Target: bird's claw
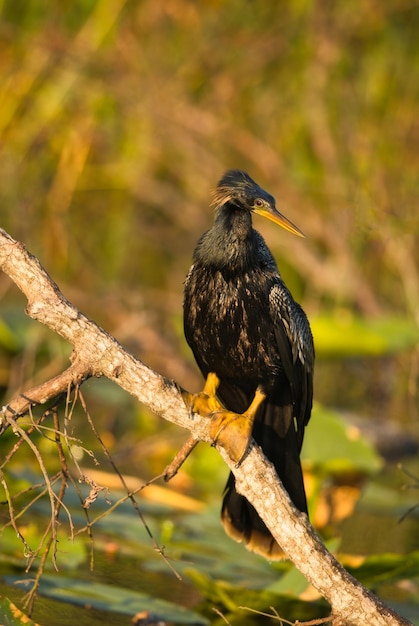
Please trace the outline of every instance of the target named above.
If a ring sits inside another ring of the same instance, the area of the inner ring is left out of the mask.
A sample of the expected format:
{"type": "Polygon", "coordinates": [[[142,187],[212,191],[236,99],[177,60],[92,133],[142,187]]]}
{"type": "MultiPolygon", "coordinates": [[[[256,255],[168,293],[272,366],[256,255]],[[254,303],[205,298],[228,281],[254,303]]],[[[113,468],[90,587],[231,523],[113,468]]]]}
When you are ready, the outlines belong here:
{"type": "Polygon", "coordinates": [[[225,449],[229,456],[235,463],[239,464],[242,460],[248,448],[250,442],[252,430],[252,421],[244,414],[239,414],[226,410],[215,395],[208,394],[205,391],[194,394],[184,391],[182,394],[183,399],[190,412],[191,416],[195,413],[211,419],[210,430],[210,437],[214,444],[219,444],[225,449]]]}
{"type": "Polygon", "coordinates": [[[236,464],[240,464],[244,457],[249,446],[252,434],[252,420],[245,414],[238,414],[230,411],[222,410],[213,413],[210,428],[210,436],[214,443],[222,446],[226,451],[229,456],[236,464]]]}
{"type": "Polygon", "coordinates": [[[195,394],[184,391],[182,391],[182,396],[187,407],[189,408],[190,414],[197,413],[204,417],[211,417],[214,412],[224,411],[225,409],[216,396],[216,393],[220,382],[217,376],[214,372],[210,372],[207,377],[203,391],[195,394]]]}
{"type": "Polygon", "coordinates": [[[214,412],[223,411],[224,407],[214,395],[210,395],[204,391],[194,394],[187,392],[183,392],[182,395],[183,399],[191,414],[196,413],[204,417],[212,417],[214,412]]]}
{"type": "Polygon", "coordinates": [[[210,372],[207,377],[203,391],[194,395],[182,390],[182,397],[191,414],[196,413],[211,419],[210,430],[210,437],[214,444],[219,444],[224,448],[229,456],[236,464],[240,464],[249,446],[252,435],[253,424],[258,408],[265,398],[265,393],[258,388],[250,405],[244,413],[240,414],[227,410],[221,403],[216,396],[220,381],[214,372],[210,372]]]}

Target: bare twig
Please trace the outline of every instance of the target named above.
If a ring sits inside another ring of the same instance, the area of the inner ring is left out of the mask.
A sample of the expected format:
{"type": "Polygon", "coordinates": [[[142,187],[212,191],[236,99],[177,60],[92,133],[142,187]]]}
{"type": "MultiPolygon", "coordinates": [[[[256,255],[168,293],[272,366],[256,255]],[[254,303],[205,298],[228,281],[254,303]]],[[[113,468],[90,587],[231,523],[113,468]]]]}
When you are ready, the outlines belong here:
{"type": "Polygon", "coordinates": [[[251,612],[264,617],[268,617],[279,622],[281,626],[324,626],[333,624],[333,617],[329,616],[324,618],[319,618],[303,622],[299,621],[295,621],[291,622],[280,616],[274,607],[270,607],[272,614],[267,613],[263,612],[244,606],[240,606],[237,608],[251,612]]]}
{"type": "Polygon", "coordinates": [[[113,468],[126,492],[128,498],[131,502],[147,533],[156,551],[163,559],[178,579],[181,580],[182,578],[167,558],[162,547],[160,546],[152,533],[150,528],[145,518],[142,513],[133,493],[129,490],[124,477],[115,464],[109,451],[105,445],[93,422],[89,413],[85,402],[83,396],[80,391],[80,398],[82,406],[88,420],[90,426],[100,444],[105,455],[113,468]]]}
{"type": "MultiPolygon", "coordinates": [[[[57,376],[40,385],[34,387],[19,395],[2,408],[2,412],[4,416],[9,415],[16,419],[27,413],[32,406],[45,404],[49,400],[55,398],[61,394],[68,393],[69,388],[79,385],[89,377],[89,372],[81,362],[75,362],[66,370],[57,376]]],[[[3,422],[3,430],[7,423],[3,422]]],[[[2,431],[0,423],[0,436],[2,431]]]]}
{"type": "Polygon", "coordinates": [[[144,489],[149,485],[163,477],[163,475],[159,475],[135,489],[128,492],[112,504],[111,504],[107,510],[102,512],[97,515],[93,519],[89,521],[87,525],[80,528],[75,532],[75,535],[79,535],[83,533],[105,517],[115,510],[122,504],[126,502],[130,499],[131,495],[134,496],[140,492],[144,489]]]}
{"type": "MultiPolygon", "coordinates": [[[[33,442],[24,429],[19,426],[14,418],[7,416],[6,418],[7,422],[11,425],[15,433],[18,433],[19,435],[31,449],[37,461],[44,478],[51,506],[52,517],[50,521],[51,529],[51,537],[53,542],[56,542],[56,530],[55,507],[55,494],[52,488],[51,482],[41,454],[37,446],[33,442]]],[[[57,568],[55,561],[53,559],[54,566],[57,568]]],[[[33,554],[32,558],[34,558],[33,554]]]]}
{"type": "Polygon", "coordinates": [[[182,446],[182,447],[169,465],[167,465],[163,473],[165,481],[171,480],[176,474],[181,466],[185,461],[199,442],[199,440],[192,433],[182,446]]]}
{"type": "Polygon", "coordinates": [[[0,481],[4,489],[9,510],[10,521],[10,525],[12,526],[23,545],[25,550],[25,556],[29,557],[32,555],[32,551],[29,545],[20,531],[17,523],[11,496],[8,487],[7,482],[2,471],[0,469],[0,481]]]}

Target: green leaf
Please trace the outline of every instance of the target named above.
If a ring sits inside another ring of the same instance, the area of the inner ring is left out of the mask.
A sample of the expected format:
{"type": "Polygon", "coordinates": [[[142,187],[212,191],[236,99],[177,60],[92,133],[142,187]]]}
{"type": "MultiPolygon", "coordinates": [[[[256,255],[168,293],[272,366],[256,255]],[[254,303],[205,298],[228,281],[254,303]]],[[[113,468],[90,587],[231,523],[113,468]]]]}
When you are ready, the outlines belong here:
{"type": "Polygon", "coordinates": [[[246,621],[246,617],[250,620],[250,616],[256,612],[267,613],[271,614],[273,605],[279,609],[282,615],[286,615],[288,619],[311,619],[315,616],[320,617],[329,611],[323,600],[307,602],[298,599],[297,595],[305,590],[308,584],[300,573],[293,568],[290,572],[283,577],[277,572],[272,572],[279,581],[266,588],[258,589],[252,589],[244,585],[235,585],[222,580],[216,580],[196,570],[190,569],[187,573],[206,600],[210,608],[215,604],[222,607],[222,612],[232,626],[254,623],[253,621],[246,621]],[[298,586],[298,591],[292,590],[289,586],[292,582],[296,582],[298,586]],[[283,589],[279,590],[283,579],[287,579],[283,589]]]}
{"type": "Polygon", "coordinates": [[[315,403],[313,410],[309,433],[304,442],[302,453],[303,460],[310,466],[334,474],[339,474],[351,472],[358,472],[371,474],[379,470],[382,465],[382,460],[371,445],[362,435],[358,429],[345,423],[343,419],[336,413],[315,403]]]}
{"type": "Polygon", "coordinates": [[[15,606],[7,597],[0,597],[0,622],[1,626],[40,626],[32,620],[15,606]]]}
{"type": "MultiPolygon", "coordinates": [[[[181,624],[192,624],[205,626],[209,622],[197,613],[183,607],[161,599],[139,592],[122,588],[115,585],[109,585],[62,577],[58,576],[44,575],[41,579],[39,590],[41,595],[60,601],[83,606],[87,604],[96,609],[134,616],[137,612],[147,611],[157,620],[165,620],[181,624]]],[[[22,581],[21,577],[7,576],[5,581],[9,584],[14,584],[27,587],[33,581],[22,581]]]]}

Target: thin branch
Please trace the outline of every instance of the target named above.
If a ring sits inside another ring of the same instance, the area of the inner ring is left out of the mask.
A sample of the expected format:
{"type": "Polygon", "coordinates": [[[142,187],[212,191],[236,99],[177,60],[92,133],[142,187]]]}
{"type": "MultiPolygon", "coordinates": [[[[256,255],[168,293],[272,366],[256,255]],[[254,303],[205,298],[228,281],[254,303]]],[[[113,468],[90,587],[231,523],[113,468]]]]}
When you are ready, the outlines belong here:
{"type": "Polygon", "coordinates": [[[90,426],[98,441],[101,446],[104,453],[119,479],[126,492],[128,497],[132,504],[134,509],[141,521],[153,545],[155,551],[161,556],[178,580],[182,580],[182,578],[167,558],[162,547],[158,543],[153,534],[145,518],[142,513],[133,493],[129,489],[124,477],[115,464],[112,457],[99,434],[88,411],[83,395],[79,392],[80,400],[90,426]]]}
{"type": "Polygon", "coordinates": [[[323,626],[332,624],[333,618],[331,617],[319,618],[312,620],[302,622],[298,621],[291,622],[280,616],[274,607],[270,607],[272,611],[272,614],[262,612],[258,610],[243,606],[240,606],[237,608],[251,612],[264,617],[268,617],[277,621],[280,622],[280,626],[323,626]]]}
{"type": "Polygon", "coordinates": [[[56,406],[53,411],[53,416],[55,432],[55,441],[58,452],[58,455],[61,466],[61,476],[62,480],[59,494],[56,497],[57,502],[55,510],[55,515],[57,522],[59,514],[61,508],[63,508],[67,515],[70,532],[70,539],[74,541],[74,525],[71,513],[63,500],[64,494],[67,488],[70,474],[62,444],[58,412],[56,406]]]}
{"type": "Polygon", "coordinates": [[[188,438],[184,443],[179,451],[169,465],[167,465],[164,471],[164,477],[165,481],[169,481],[175,476],[179,469],[196,446],[199,442],[199,438],[198,440],[193,433],[188,438]]]}
{"type": "MultiPolygon", "coordinates": [[[[73,388],[86,380],[90,375],[85,365],[77,361],[71,365],[68,369],[51,379],[20,394],[6,405],[2,407],[2,412],[5,416],[10,415],[14,418],[20,417],[26,414],[30,408],[36,405],[42,405],[51,399],[56,398],[61,394],[67,393],[69,389],[73,388]]],[[[2,434],[1,425],[0,423],[0,435],[2,434]]],[[[6,424],[3,421],[3,429],[6,424]]]]}
{"type": "MultiPolygon", "coordinates": [[[[64,507],[63,502],[64,495],[68,484],[68,477],[62,470],[61,475],[61,483],[59,491],[57,495],[52,517],[45,531],[41,544],[46,540],[46,543],[39,563],[34,581],[31,590],[26,594],[25,605],[31,615],[41,579],[44,572],[46,562],[52,547],[52,562],[56,570],[58,571],[56,560],[57,545],[58,543],[55,530],[56,524],[58,520],[60,509],[64,507]],[[51,527],[51,533],[48,531],[51,527]]],[[[72,527],[71,515],[65,506],[65,508],[68,516],[72,527]]],[[[74,530],[72,530],[72,536],[74,536],[74,530]]],[[[26,567],[28,571],[30,566],[26,567]]]]}
{"type": "MultiPolygon", "coordinates": [[[[183,401],[181,391],[175,382],[165,379],[125,350],[115,339],[76,309],[62,294],[35,257],[28,252],[23,244],[15,241],[0,228],[0,266],[23,292],[28,300],[27,313],[34,319],[46,325],[74,346],[73,364],[79,362],[81,370],[93,376],[105,376],[133,395],[158,415],[191,431],[196,439],[212,443],[209,434],[209,421],[196,414],[191,417],[183,401]]],[[[244,495],[255,508],[287,555],[306,578],[328,601],[337,620],[350,626],[406,626],[411,623],[386,606],[351,576],[327,550],[309,523],[307,517],[295,509],[277,476],[274,467],[265,458],[259,447],[253,445],[238,468],[217,445],[218,450],[236,477],[236,489],[244,495]]],[[[16,420],[11,419],[6,407],[2,418],[17,427],[16,420]]]]}
{"type": "MultiPolygon", "coordinates": [[[[41,471],[44,477],[50,501],[52,516],[50,521],[51,527],[51,535],[53,543],[57,541],[56,532],[55,501],[56,496],[52,488],[51,482],[47,471],[41,454],[38,448],[32,441],[26,432],[17,423],[14,418],[8,416],[4,419],[12,426],[14,432],[18,434],[31,449],[36,458],[41,471]]],[[[58,569],[54,559],[53,561],[55,568],[58,569]]],[[[33,554],[32,558],[34,558],[33,554]]]]}
{"type": "Polygon", "coordinates": [[[11,496],[3,473],[0,469],[0,481],[4,489],[8,506],[10,519],[10,524],[13,528],[17,536],[22,543],[25,549],[25,556],[29,557],[32,555],[32,551],[19,529],[16,521],[17,517],[15,514],[11,496]]]}
{"type": "Polygon", "coordinates": [[[109,508],[102,512],[96,515],[89,523],[89,524],[80,528],[75,532],[75,536],[79,535],[83,533],[89,528],[101,520],[106,517],[113,511],[117,509],[121,504],[125,503],[129,499],[131,495],[135,496],[135,495],[143,490],[147,487],[165,476],[161,474],[139,486],[133,490],[129,491],[123,496],[109,506],[109,508]]]}

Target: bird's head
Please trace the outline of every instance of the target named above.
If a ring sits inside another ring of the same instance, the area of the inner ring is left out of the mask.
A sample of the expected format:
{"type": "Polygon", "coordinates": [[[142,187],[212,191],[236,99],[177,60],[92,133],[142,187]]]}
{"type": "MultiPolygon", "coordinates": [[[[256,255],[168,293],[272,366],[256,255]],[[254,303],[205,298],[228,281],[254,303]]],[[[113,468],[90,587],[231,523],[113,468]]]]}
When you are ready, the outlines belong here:
{"type": "Polygon", "coordinates": [[[213,205],[218,208],[228,205],[235,207],[239,209],[258,214],[271,220],[285,229],[294,234],[304,237],[303,232],[287,218],[277,210],[275,199],[267,192],[258,185],[246,172],[239,170],[229,170],[223,176],[219,182],[213,194],[213,205]]]}

